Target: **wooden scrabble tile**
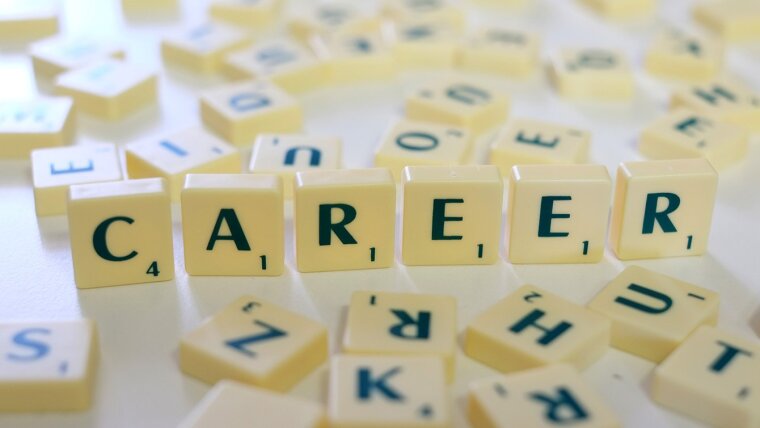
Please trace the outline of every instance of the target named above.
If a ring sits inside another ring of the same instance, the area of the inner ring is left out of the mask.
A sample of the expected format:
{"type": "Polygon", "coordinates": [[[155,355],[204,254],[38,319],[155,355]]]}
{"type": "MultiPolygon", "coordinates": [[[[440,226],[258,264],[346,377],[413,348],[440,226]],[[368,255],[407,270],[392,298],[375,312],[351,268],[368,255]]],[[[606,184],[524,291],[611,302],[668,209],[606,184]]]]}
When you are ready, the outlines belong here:
{"type": "Polygon", "coordinates": [[[194,127],[182,131],[148,138],[127,145],[125,149],[127,170],[130,178],[163,177],[167,179],[172,199],[178,201],[184,184],[186,173],[241,173],[240,155],[237,149],[199,127],[194,127]]]}
{"type": "Polygon", "coordinates": [[[470,384],[468,398],[468,416],[473,428],[484,428],[488,427],[501,428],[519,427],[550,428],[560,426],[599,428],[621,428],[619,420],[605,401],[572,366],[565,364],[558,364],[507,375],[480,380],[470,384]]]}
{"type": "Polygon", "coordinates": [[[370,80],[387,80],[393,77],[396,71],[395,58],[379,30],[372,29],[370,30],[347,30],[337,33],[316,37],[310,40],[311,45],[319,58],[327,67],[331,82],[341,84],[370,80]]]}
{"type": "Polygon", "coordinates": [[[121,45],[113,41],[103,40],[90,36],[80,36],[76,37],[66,36],[60,36],[47,39],[32,44],[29,51],[35,73],[38,79],[49,80],[54,78],[61,73],[85,66],[93,62],[109,58],[123,59],[125,55],[121,45]]]}
{"type": "Polygon", "coordinates": [[[707,159],[693,159],[637,162],[624,162],[618,168],[614,203],[611,217],[610,246],[620,260],[681,256],[705,254],[710,229],[717,185],[718,175],[707,159]]]}
{"type": "Polygon", "coordinates": [[[634,96],[635,88],[633,74],[627,59],[622,52],[613,50],[585,48],[587,49],[564,49],[552,59],[550,76],[559,95],[565,98],[583,100],[618,101],[630,100],[634,96]]]}
{"type": "Polygon", "coordinates": [[[650,74],[671,79],[697,82],[712,79],[720,72],[723,66],[724,51],[721,44],[711,39],[693,34],[688,34],[672,28],[659,33],[652,42],[645,56],[645,68],[650,74]]]}
{"type": "Polygon", "coordinates": [[[343,351],[350,354],[379,355],[424,355],[441,357],[444,362],[447,380],[451,382],[454,378],[457,328],[456,301],[452,296],[383,292],[357,291],[352,295],[348,313],[343,341],[343,351]]]}
{"type": "Polygon", "coordinates": [[[458,52],[461,46],[461,40],[459,32],[449,24],[444,22],[424,20],[420,21],[415,20],[411,21],[403,21],[390,24],[385,29],[393,49],[396,62],[400,69],[420,69],[451,68],[455,65],[458,52]]]}
{"type": "Polygon", "coordinates": [[[513,166],[531,164],[562,164],[585,163],[588,158],[591,136],[588,131],[581,130],[561,124],[527,119],[516,119],[511,121],[498,133],[489,150],[489,163],[499,167],[503,175],[510,175],[513,166]]]}
{"type": "Polygon", "coordinates": [[[464,30],[466,24],[466,14],[464,9],[458,6],[457,2],[450,0],[383,0],[381,3],[381,13],[385,16],[396,21],[433,21],[453,27],[458,31],[464,30]]]}
{"type": "Polygon", "coordinates": [[[639,142],[639,151],[650,159],[677,159],[701,157],[707,158],[715,168],[721,169],[742,160],[746,155],[748,147],[749,135],[743,128],[729,123],[725,123],[695,112],[687,108],[677,108],[654,122],[643,130],[639,142]]]}
{"type": "Polygon", "coordinates": [[[237,145],[244,145],[251,144],[259,133],[276,133],[299,132],[303,126],[303,115],[299,102],[274,84],[259,79],[245,82],[227,85],[202,93],[200,98],[201,116],[205,125],[220,135],[226,140],[237,145]]]}
{"type": "Polygon", "coordinates": [[[703,326],[696,331],[661,364],[655,369],[651,384],[651,396],[654,401],[670,409],[712,426],[743,428],[757,427],[760,416],[760,396],[757,392],[760,388],[760,345],[755,341],[750,341],[713,327],[703,326]]]}
{"type": "Polygon", "coordinates": [[[715,325],[718,319],[719,295],[714,292],[683,281],[636,266],[629,266],[613,280],[588,304],[588,308],[613,320],[611,346],[658,363],[664,359],[685,340],[688,335],[701,325],[715,325]]]}
{"type": "Polygon", "coordinates": [[[178,7],[178,0],[120,0],[122,11],[127,17],[132,16],[140,18],[147,16],[151,16],[154,14],[160,14],[158,15],[174,12],[172,11],[178,7]]]}
{"type": "Polygon", "coordinates": [[[499,247],[501,234],[503,185],[501,175],[496,167],[484,165],[463,166],[406,167],[403,176],[403,197],[402,262],[407,265],[438,265],[493,264],[499,259],[499,247]]]}
{"type": "Polygon", "coordinates": [[[311,2],[301,5],[288,17],[287,26],[291,35],[303,43],[307,43],[312,37],[338,34],[345,31],[350,32],[366,31],[370,32],[378,29],[381,22],[379,18],[357,7],[358,2],[342,1],[333,1],[329,2],[311,2]]]}
{"type": "Polygon", "coordinates": [[[180,340],[179,355],[180,368],[183,372],[207,383],[214,383],[220,380],[228,379],[278,391],[287,391],[324,362],[328,354],[327,330],[322,324],[270,303],[262,301],[253,296],[243,296],[187,334],[180,340]]]}
{"type": "Polygon", "coordinates": [[[94,322],[86,319],[67,321],[11,322],[0,323],[0,347],[4,350],[0,359],[0,412],[43,412],[82,411],[90,408],[98,356],[98,340],[94,322]]]}
{"type": "Polygon", "coordinates": [[[106,59],[89,65],[60,74],[56,79],[56,91],[60,94],[72,97],[78,110],[98,118],[108,120],[120,120],[155,103],[157,99],[157,78],[155,73],[133,64],[112,59],[106,59]]]}
{"type": "Polygon", "coordinates": [[[206,23],[198,26],[186,28],[163,38],[161,42],[161,55],[165,63],[187,69],[204,74],[212,74],[221,71],[224,64],[225,56],[231,52],[245,47],[253,41],[250,34],[242,29],[227,25],[216,23],[206,23]]]}
{"type": "Polygon", "coordinates": [[[599,165],[518,165],[513,168],[509,183],[507,226],[509,259],[513,264],[536,263],[595,263],[600,261],[604,254],[612,185],[606,167],[599,165]]]}
{"type": "Polygon", "coordinates": [[[263,134],[258,137],[255,142],[248,172],[254,173],[275,174],[279,175],[283,181],[283,191],[285,199],[292,199],[295,173],[299,171],[326,170],[342,168],[342,144],[340,139],[336,137],[323,137],[300,134],[263,134]]]}
{"type": "Polygon", "coordinates": [[[319,61],[313,53],[293,40],[286,38],[276,38],[255,43],[251,48],[228,54],[224,61],[224,71],[227,76],[235,80],[254,79],[268,79],[289,93],[298,94],[319,88],[327,84],[329,77],[329,69],[326,63],[319,61]]]}
{"type": "Polygon", "coordinates": [[[531,285],[525,285],[495,304],[472,320],[467,326],[464,341],[464,352],[470,357],[501,372],[512,372],[561,362],[571,364],[580,370],[587,367],[605,352],[609,343],[611,323],[608,319],[585,308],[531,285]]]}
{"type": "Polygon", "coordinates": [[[650,16],[654,14],[657,8],[657,0],[582,0],[582,2],[599,14],[609,19],[616,20],[623,20],[638,19],[650,16]]]}
{"type": "Polygon", "coordinates": [[[88,288],[172,280],[174,276],[174,266],[170,198],[168,186],[164,178],[145,179],[74,185],[69,188],[68,215],[69,231],[76,286],[80,288],[88,288]]]}
{"type": "Polygon", "coordinates": [[[246,28],[259,30],[264,27],[271,27],[276,23],[282,4],[282,0],[213,0],[210,4],[208,14],[213,18],[246,28]]]}
{"type": "Polygon", "coordinates": [[[390,172],[383,168],[370,169],[332,170],[297,172],[294,193],[294,214],[297,267],[300,272],[311,272],[379,268],[390,267],[394,262],[396,202],[395,184],[390,172]]]}
{"type": "Polygon", "coordinates": [[[464,70],[487,73],[501,76],[516,77],[524,77],[534,74],[540,65],[540,38],[538,34],[497,27],[483,28],[469,37],[460,51],[457,58],[457,66],[464,70]]]}
{"type": "Polygon", "coordinates": [[[494,128],[506,120],[509,108],[509,102],[507,96],[471,79],[452,77],[425,84],[415,90],[406,97],[405,104],[405,113],[407,118],[411,120],[434,122],[465,128],[474,135],[481,134],[494,128]]]}
{"type": "Polygon", "coordinates": [[[434,123],[405,120],[400,120],[390,124],[380,141],[380,146],[375,150],[374,165],[389,168],[397,181],[402,180],[402,171],[405,166],[444,165],[458,165],[464,163],[470,147],[470,134],[461,128],[434,123]]]}
{"type": "Polygon", "coordinates": [[[66,208],[69,186],[73,184],[91,183],[122,180],[123,178],[118,150],[114,144],[106,143],[91,144],[60,148],[35,149],[31,154],[31,162],[36,214],[40,216],[58,215],[66,213],[66,208]]]}
{"type": "Polygon", "coordinates": [[[693,8],[693,18],[702,25],[717,34],[724,40],[728,42],[748,42],[760,39],[760,4],[752,1],[734,0],[726,0],[722,1],[703,1],[696,4],[693,8]]]}
{"type": "Polygon", "coordinates": [[[55,34],[60,30],[58,21],[59,9],[57,2],[50,0],[5,0],[0,8],[0,41],[14,41],[38,39],[55,34]]]}
{"type": "Polygon", "coordinates": [[[321,406],[314,403],[262,389],[227,380],[221,380],[211,389],[178,427],[183,428],[248,428],[252,426],[269,427],[312,428],[327,428],[325,413],[321,406]],[[255,422],[252,422],[252,415],[255,415],[255,422]]]}
{"type": "Polygon", "coordinates": [[[328,404],[328,416],[331,427],[338,428],[405,427],[426,428],[431,427],[441,428],[450,426],[449,403],[442,360],[436,357],[360,356],[337,355],[331,359],[328,404]]]}
{"type": "Polygon", "coordinates": [[[675,91],[671,100],[671,108],[686,107],[702,114],[710,116],[721,121],[739,126],[750,132],[760,132],[760,94],[754,93],[751,89],[740,83],[723,79],[718,79],[708,83],[695,85],[690,87],[675,91]]]}
{"type": "Polygon", "coordinates": [[[185,269],[191,275],[280,276],[284,269],[284,222],[282,180],[275,175],[225,174],[188,174],[181,197],[185,269]]]}
{"type": "Polygon", "coordinates": [[[73,103],[71,99],[66,97],[56,97],[14,101],[10,100],[0,102],[0,158],[27,158],[32,150],[39,148],[62,146],[70,144],[74,140],[76,123],[73,111],[73,103]]]}

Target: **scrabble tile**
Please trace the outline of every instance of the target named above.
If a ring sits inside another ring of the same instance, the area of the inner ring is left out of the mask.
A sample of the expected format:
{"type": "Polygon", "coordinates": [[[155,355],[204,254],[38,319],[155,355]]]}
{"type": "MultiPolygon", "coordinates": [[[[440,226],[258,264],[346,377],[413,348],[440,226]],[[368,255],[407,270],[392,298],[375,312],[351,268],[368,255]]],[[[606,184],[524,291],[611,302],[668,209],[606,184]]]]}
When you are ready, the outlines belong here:
{"type": "Polygon", "coordinates": [[[757,392],[760,388],[760,345],[755,341],[750,341],[709,326],[702,326],[695,332],[659,366],[654,370],[650,393],[653,400],[661,405],[712,426],[743,428],[757,427],[760,422],[760,396],[757,392]]]}
{"type": "Polygon", "coordinates": [[[682,32],[675,29],[668,29],[657,35],[647,51],[645,58],[645,68],[651,75],[672,79],[696,82],[708,80],[713,78],[722,70],[724,53],[722,45],[712,39],[682,32]]]}
{"type": "Polygon", "coordinates": [[[395,59],[390,48],[378,30],[362,30],[350,31],[346,30],[335,34],[313,38],[310,43],[318,57],[328,68],[328,72],[332,83],[343,84],[369,80],[387,80],[393,77],[396,71],[395,59]]]}
{"type": "Polygon", "coordinates": [[[507,227],[509,259],[513,264],[536,263],[595,263],[600,261],[604,254],[612,185],[606,167],[599,165],[518,165],[513,168],[509,183],[507,227]]]}
{"type": "Polygon", "coordinates": [[[229,25],[205,23],[201,25],[187,28],[163,38],[161,42],[161,53],[164,63],[188,69],[204,74],[212,74],[221,71],[227,54],[245,47],[252,42],[252,38],[246,31],[229,25]]]}
{"type": "Polygon", "coordinates": [[[380,26],[380,21],[377,16],[368,13],[360,8],[356,7],[358,3],[349,1],[332,1],[330,2],[310,2],[298,6],[287,20],[287,28],[292,36],[303,43],[307,43],[313,36],[329,36],[343,32],[372,31],[377,30],[380,26]]]}
{"type": "Polygon", "coordinates": [[[444,362],[448,382],[454,380],[457,326],[456,309],[456,301],[452,296],[383,292],[357,291],[352,295],[348,313],[343,341],[343,351],[350,354],[379,355],[423,355],[440,357],[444,362]]]}
{"type": "Polygon", "coordinates": [[[394,178],[399,182],[402,178],[403,167],[410,166],[458,165],[464,163],[470,147],[470,134],[461,128],[434,123],[405,120],[401,120],[391,123],[381,138],[379,147],[375,150],[374,165],[390,168],[394,178]]]}
{"type": "Polygon", "coordinates": [[[706,158],[718,169],[724,168],[739,161],[746,156],[749,136],[743,128],[729,123],[725,123],[695,112],[686,108],[677,108],[652,123],[643,130],[639,142],[639,151],[650,159],[676,159],[702,157],[706,158]]]}
{"type": "Polygon", "coordinates": [[[624,162],[618,168],[610,231],[610,246],[620,260],[699,255],[706,253],[717,186],[718,175],[707,159],[693,159],[637,162],[624,162]]]}
{"type": "Polygon", "coordinates": [[[3,351],[0,361],[0,412],[43,412],[82,411],[90,408],[99,351],[95,322],[85,319],[68,321],[10,322],[0,323],[0,347],[3,351]]]}
{"type": "Polygon", "coordinates": [[[718,79],[708,83],[695,85],[687,88],[675,91],[671,100],[671,108],[686,107],[698,112],[712,117],[720,121],[736,125],[755,133],[760,132],[760,94],[755,93],[749,88],[739,83],[723,79],[718,79]]]}
{"type": "Polygon", "coordinates": [[[108,120],[120,120],[157,102],[157,78],[155,73],[133,64],[112,59],[108,59],[92,63],[90,65],[60,74],[56,80],[56,91],[60,94],[72,97],[78,110],[98,118],[108,120]]]}
{"type": "Polygon", "coordinates": [[[508,97],[478,82],[468,79],[453,77],[427,83],[416,89],[405,98],[405,113],[408,120],[427,121],[465,128],[474,135],[479,135],[494,128],[506,120],[509,107],[508,97]]]}
{"type": "Polygon", "coordinates": [[[122,180],[123,178],[118,150],[114,144],[106,143],[91,144],[60,148],[35,149],[31,154],[32,173],[36,212],[37,216],[44,216],[65,214],[69,186],[73,184],[91,183],[122,180]]]}
{"type": "Polygon", "coordinates": [[[57,3],[51,0],[4,0],[0,5],[0,41],[12,41],[38,39],[58,33],[59,27],[58,19],[59,9],[57,3]]]}
{"type": "Polygon", "coordinates": [[[188,174],[186,180],[181,199],[185,268],[190,275],[201,275],[274,276],[281,275],[284,269],[284,222],[282,182],[279,177],[267,175],[227,174],[188,174]]]}
{"type": "Polygon", "coordinates": [[[509,122],[497,135],[489,149],[489,163],[499,167],[503,175],[510,175],[513,166],[531,164],[564,164],[583,163],[587,162],[591,137],[589,132],[561,124],[528,119],[516,119],[509,122]]]}
{"type": "Polygon", "coordinates": [[[466,14],[464,9],[458,6],[456,2],[451,0],[383,0],[381,3],[381,11],[383,15],[397,21],[405,21],[422,20],[439,22],[450,26],[462,32],[466,25],[466,14]]]}
{"type": "Polygon", "coordinates": [[[540,65],[540,38],[538,34],[497,27],[493,27],[480,30],[468,38],[463,49],[461,49],[457,57],[457,66],[465,70],[511,77],[524,77],[534,74],[540,65]]]}
{"type": "Polygon", "coordinates": [[[716,33],[724,40],[728,42],[747,42],[760,40],[760,4],[752,1],[732,0],[725,1],[702,1],[693,6],[693,17],[700,24],[716,33]]]}
{"type": "Polygon", "coordinates": [[[531,285],[525,285],[495,304],[472,320],[467,326],[464,341],[464,351],[466,355],[501,372],[513,372],[556,363],[569,363],[579,369],[585,368],[601,356],[606,350],[610,340],[611,323],[608,319],[585,308],[531,285]]]}
{"type": "Polygon", "coordinates": [[[318,322],[252,296],[243,296],[181,338],[179,353],[180,368],[185,373],[208,383],[214,383],[224,378],[278,391],[287,391],[326,360],[328,352],[327,329],[318,322]]]}
{"type": "Polygon", "coordinates": [[[443,22],[425,21],[398,22],[387,26],[385,30],[392,46],[396,62],[400,69],[420,69],[451,68],[455,65],[457,54],[461,45],[460,36],[456,29],[443,22]]]}
{"type": "Polygon", "coordinates": [[[61,73],[85,66],[93,62],[109,58],[124,59],[125,54],[121,45],[115,41],[103,40],[90,36],[69,37],[62,36],[46,39],[35,43],[30,46],[30,54],[34,70],[38,79],[48,80],[54,78],[61,73]]]}
{"type": "Polygon", "coordinates": [[[439,265],[494,264],[499,258],[503,184],[497,167],[483,165],[467,166],[405,167],[403,177],[403,199],[402,262],[407,265],[439,265]]]}
{"type": "Polygon", "coordinates": [[[68,211],[69,231],[76,286],[80,288],[88,288],[172,280],[174,276],[171,209],[168,185],[163,178],[146,179],[72,185],[69,190],[68,211]]]}
{"type": "Polygon", "coordinates": [[[683,281],[636,266],[629,266],[606,286],[588,305],[590,309],[612,319],[612,336],[611,343],[613,347],[658,363],[664,359],[685,340],[688,335],[701,325],[715,325],[718,319],[719,295],[714,292],[683,281]]]}
{"type": "Polygon", "coordinates": [[[470,385],[468,397],[468,418],[474,428],[494,427],[499,428],[519,427],[550,428],[560,426],[606,428],[619,428],[621,424],[606,402],[572,366],[563,363],[512,374],[479,380],[470,385]]]}
{"type": "Polygon", "coordinates": [[[173,9],[177,8],[178,0],[121,0],[122,11],[126,16],[135,15],[142,17],[143,15],[164,14],[168,12],[172,12],[173,9]]]}
{"type": "Polygon", "coordinates": [[[328,405],[328,417],[332,428],[406,427],[425,428],[431,427],[441,428],[450,426],[449,403],[445,382],[444,368],[441,359],[437,357],[359,356],[338,355],[332,358],[330,370],[328,405]]]}
{"type": "Polygon", "coordinates": [[[396,202],[395,184],[389,170],[382,168],[370,169],[332,170],[297,172],[294,191],[294,221],[297,267],[300,272],[312,272],[380,268],[390,267],[394,262],[396,202]]]}
{"type": "Polygon", "coordinates": [[[329,77],[329,67],[323,62],[318,60],[313,53],[293,40],[286,38],[278,38],[259,42],[248,49],[228,54],[224,61],[224,71],[227,76],[236,80],[255,79],[268,79],[289,93],[298,94],[319,88],[327,84],[329,77]]]}
{"type": "Polygon", "coordinates": [[[276,133],[299,132],[303,126],[303,115],[300,105],[296,100],[274,84],[260,80],[254,80],[245,82],[227,85],[201,93],[200,101],[201,116],[204,124],[230,142],[237,145],[251,144],[259,133],[276,133]]]}
{"type": "Polygon", "coordinates": [[[172,199],[178,201],[187,173],[241,173],[240,155],[237,149],[227,144],[218,138],[199,127],[192,127],[181,131],[147,138],[134,143],[128,144],[125,148],[127,172],[130,178],[166,177],[172,199]]]}
{"type": "Polygon", "coordinates": [[[657,0],[583,0],[581,1],[597,13],[609,19],[616,20],[625,20],[638,19],[653,15],[657,8],[657,0]]]}
{"type": "Polygon", "coordinates": [[[323,137],[298,134],[265,134],[259,136],[255,142],[249,168],[250,173],[278,174],[282,179],[285,199],[292,199],[295,173],[299,171],[306,171],[340,169],[342,165],[342,144],[340,139],[335,137],[323,137]]]}
{"type": "Polygon", "coordinates": [[[32,150],[40,148],[61,146],[71,144],[75,137],[75,129],[76,123],[73,111],[73,101],[69,98],[61,97],[13,101],[14,100],[0,101],[0,158],[27,158],[32,150]]]}
{"type": "Polygon", "coordinates": [[[613,50],[586,48],[588,49],[564,49],[552,60],[550,72],[550,76],[559,95],[565,98],[583,100],[618,101],[630,100],[634,96],[635,86],[633,75],[627,59],[622,52],[613,50]]]}
{"type": "Polygon", "coordinates": [[[323,409],[317,404],[296,398],[271,392],[267,390],[248,386],[234,381],[222,380],[211,389],[178,427],[183,428],[216,428],[222,426],[228,428],[272,427],[309,428],[326,428],[326,419],[323,409]],[[252,421],[252,415],[255,415],[255,422],[252,421]]]}
{"type": "Polygon", "coordinates": [[[209,11],[209,15],[213,18],[250,29],[260,29],[263,27],[271,27],[276,23],[282,4],[282,0],[214,0],[210,2],[209,11]]]}

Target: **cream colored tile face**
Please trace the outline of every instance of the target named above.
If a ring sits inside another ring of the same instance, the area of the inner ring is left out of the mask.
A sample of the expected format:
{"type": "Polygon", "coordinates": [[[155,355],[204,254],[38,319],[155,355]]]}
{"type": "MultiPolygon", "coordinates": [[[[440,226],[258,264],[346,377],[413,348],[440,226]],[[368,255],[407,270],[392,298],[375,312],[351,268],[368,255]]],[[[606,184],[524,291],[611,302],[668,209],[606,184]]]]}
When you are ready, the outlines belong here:
{"type": "Polygon", "coordinates": [[[278,391],[287,391],[326,360],[328,352],[327,329],[320,323],[252,296],[243,296],[187,334],[181,339],[179,351],[180,368],[184,373],[212,384],[224,378],[278,391]]]}
{"type": "Polygon", "coordinates": [[[39,149],[32,152],[31,159],[36,212],[38,216],[56,215],[65,214],[69,186],[73,184],[91,183],[120,180],[124,178],[121,169],[118,151],[114,144],[106,143],[96,143],[62,148],[39,149]]]}
{"type": "Polygon", "coordinates": [[[75,127],[75,120],[72,99],[63,97],[41,98],[24,101],[6,101],[0,102],[0,158],[27,158],[32,150],[39,148],[61,146],[71,143],[74,139],[75,127]]]}
{"type": "Polygon", "coordinates": [[[457,6],[456,2],[449,0],[383,0],[381,3],[381,11],[385,16],[398,21],[432,21],[437,22],[451,26],[459,31],[463,30],[466,24],[466,13],[462,8],[457,6]]]}
{"type": "Polygon", "coordinates": [[[178,201],[187,173],[237,173],[241,172],[240,155],[237,149],[199,127],[170,134],[146,139],[126,146],[126,160],[129,178],[165,177],[168,182],[173,200],[178,201]]]}
{"type": "Polygon", "coordinates": [[[396,68],[394,56],[379,30],[373,28],[368,30],[348,30],[333,34],[316,37],[310,40],[311,45],[319,58],[328,68],[331,82],[341,84],[370,80],[387,80],[395,76],[396,68]]]}
{"type": "Polygon", "coordinates": [[[341,168],[342,148],[341,140],[336,137],[322,137],[297,134],[265,134],[259,136],[255,142],[248,172],[254,173],[277,174],[282,178],[283,182],[284,195],[287,200],[292,198],[295,173],[299,171],[329,170],[341,168]]]}
{"type": "Polygon", "coordinates": [[[352,294],[343,341],[343,351],[350,354],[401,355],[424,355],[441,357],[444,362],[448,381],[452,381],[454,377],[457,327],[456,301],[452,296],[360,291],[352,294]]]}
{"type": "Polygon", "coordinates": [[[553,60],[551,66],[551,77],[556,89],[561,96],[566,98],[584,100],[617,101],[625,101],[633,98],[635,87],[633,75],[627,59],[621,51],[598,49],[563,49],[553,60]]]}
{"type": "Polygon", "coordinates": [[[504,76],[517,77],[525,77],[534,74],[540,62],[540,38],[537,34],[503,28],[494,27],[481,30],[467,40],[465,46],[458,54],[457,65],[462,69],[504,76]]]}
{"type": "Polygon", "coordinates": [[[579,369],[587,367],[605,352],[609,344],[611,323],[608,319],[580,306],[531,285],[525,285],[478,316],[467,325],[464,342],[464,351],[470,357],[502,372],[512,372],[560,362],[569,363],[579,369]]]}
{"type": "Polygon", "coordinates": [[[657,120],[642,131],[639,146],[639,151],[650,159],[678,159],[703,157],[708,159],[714,167],[719,169],[724,168],[743,159],[746,155],[749,136],[745,130],[739,126],[719,121],[707,116],[686,108],[679,108],[674,110],[657,120]]]}
{"type": "Polygon", "coordinates": [[[295,41],[288,38],[276,38],[257,43],[251,48],[236,52],[227,55],[224,61],[224,68],[225,74],[234,79],[267,78],[290,94],[306,92],[326,85],[329,78],[327,65],[317,59],[311,51],[303,47],[295,41]]]}
{"type": "Polygon", "coordinates": [[[178,0],[122,0],[120,1],[123,12],[127,15],[134,14],[138,16],[143,16],[147,12],[155,12],[162,13],[171,12],[173,8],[177,7],[178,0]]]}
{"type": "Polygon", "coordinates": [[[294,10],[287,23],[288,28],[293,37],[305,43],[313,36],[322,36],[344,32],[365,31],[376,30],[380,24],[379,18],[365,13],[357,8],[353,1],[337,1],[326,3],[317,2],[300,5],[294,10]]]}
{"type": "Polygon", "coordinates": [[[326,419],[323,409],[315,403],[310,402],[227,380],[222,380],[211,389],[178,427],[183,428],[213,428],[224,427],[228,428],[273,427],[306,428],[326,428],[326,419]],[[254,417],[256,422],[251,422],[254,417]]]}
{"type": "Polygon", "coordinates": [[[58,22],[59,8],[56,2],[49,0],[5,0],[0,9],[0,40],[28,40],[52,35],[58,32],[58,22]]]}
{"type": "Polygon", "coordinates": [[[166,181],[158,178],[87,184],[72,185],[69,190],[68,214],[69,230],[76,283],[78,288],[88,288],[172,280],[174,276],[174,264],[172,238],[172,224],[169,193],[166,181]]]}
{"type": "Polygon", "coordinates": [[[690,81],[704,81],[715,77],[722,70],[724,52],[721,44],[708,38],[687,34],[675,29],[668,29],[657,35],[647,51],[645,59],[645,67],[648,72],[654,75],[670,79],[690,81]]]}
{"type": "Polygon", "coordinates": [[[206,23],[201,25],[184,29],[174,34],[163,38],[161,45],[161,52],[164,62],[195,71],[201,73],[214,73],[221,70],[225,55],[232,51],[242,48],[251,43],[251,36],[243,30],[228,25],[206,23]]]}
{"type": "Polygon", "coordinates": [[[668,408],[712,426],[743,428],[757,427],[760,420],[760,394],[756,394],[760,386],[760,345],[755,341],[749,341],[712,327],[703,326],[694,333],[659,366],[655,369],[651,387],[651,396],[654,401],[668,408]]]}
{"type": "Polygon", "coordinates": [[[136,65],[112,59],[107,59],[61,74],[56,78],[56,91],[60,94],[72,96],[78,110],[98,118],[108,120],[118,120],[130,115],[155,103],[157,98],[157,77],[153,72],[136,65]]]}
{"type": "Polygon", "coordinates": [[[402,180],[402,169],[407,166],[442,165],[460,165],[464,162],[470,148],[470,134],[462,128],[449,126],[428,122],[419,122],[407,120],[401,120],[390,125],[381,139],[380,144],[375,153],[374,165],[389,168],[396,180],[402,180]]]}
{"type": "Polygon", "coordinates": [[[404,204],[403,208],[402,259],[405,265],[437,265],[492,264],[499,259],[503,183],[497,167],[480,165],[474,166],[406,167],[403,180],[404,204]]]}
{"type": "Polygon", "coordinates": [[[415,20],[407,22],[398,22],[386,28],[392,43],[397,64],[401,68],[412,69],[451,68],[455,65],[457,53],[461,46],[459,32],[448,23],[426,20],[415,20]]]}
{"type": "Polygon", "coordinates": [[[422,357],[352,356],[338,355],[331,359],[328,404],[328,416],[331,427],[340,428],[402,427],[407,428],[448,427],[451,423],[449,412],[449,402],[442,360],[437,357],[422,357]]]}
{"type": "Polygon", "coordinates": [[[405,103],[406,117],[412,120],[433,122],[465,128],[475,135],[480,134],[497,126],[506,120],[508,112],[508,100],[506,96],[495,91],[478,82],[456,78],[446,78],[446,79],[423,85],[407,96],[405,103]]]}
{"type": "Polygon", "coordinates": [[[209,7],[209,13],[211,17],[234,24],[245,27],[258,29],[262,27],[268,27],[274,25],[282,5],[282,0],[258,0],[254,1],[244,0],[213,0],[209,7]]]}
{"type": "Polygon", "coordinates": [[[284,222],[282,182],[278,176],[270,175],[221,174],[188,174],[182,194],[182,219],[185,265],[186,271],[191,275],[239,275],[276,276],[282,274],[284,267],[284,222]]]}
{"type": "Polygon", "coordinates": [[[588,305],[590,309],[612,319],[612,346],[655,362],[660,362],[682,342],[698,327],[705,324],[714,325],[718,320],[719,297],[717,293],[689,283],[636,266],[630,266],[606,286],[588,305]]]}
{"type": "Polygon", "coordinates": [[[342,170],[302,172],[296,174],[294,201],[294,214],[297,266],[300,272],[309,272],[380,268],[390,267],[394,262],[396,201],[395,184],[387,168],[342,170]]]}
{"type": "Polygon", "coordinates": [[[686,107],[700,113],[713,117],[718,120],[739,126],[751,132],[760,132],[760,96],[741,84],[723,79],[718,79],[705,84],[695,85],[675,92],[671,101],[671,108],[686,107]]]}
{"type": "Polygon", "coordinates": [[[525,165],[514,167],[509,181],[508,218],[508,258],[514,264],[533,263],[595,263],[600,261],[604,254],[612,185],[606,167],[599,165],[525,165]]]}
{"type": "Polygon", "coordinates": [[[240,145],[251,144],[259,133],[276,133],[299,132],[303,126],[303,117],[300,105],[296,100],[274,84],[259,80],[254,80],[246,82],[233,84],[210,90],[202,94],[200,100],[201,116],[205,125],[233,144],[240,145]]]}
{"type": "Polygon", "coordinates": [[[587,161],[591,137],[589,132],[559,124],[526,119],[515,119],[500,131],[490,148],[489,163],[499,167],[503,175],[510,175],[513,165],[538,164],[560,164],[583,163],[587,161]]]}
{"type": "Polygon", "coordinates": [[[700,255],[706,253],[717,186],[718,175],[707,159],[687,159],[683,160],[632,162],[622,163],[618,170],[616,183],[615,198],[611,219],[610,238],[611,247],[619,259],[623,260],[679,256],[700,255]]]}
{"type": "Polygon", "coordinates": [[[569,365],[559,364],[508,375],[495,377],[474,382],[469,388],[468,403],[468,418],[474,428],[500,428],[523,427],[539,428],[572,427],[595,428],[616,428],[621,426],[618,419],[599,394],[580,376],[576,369],[569,365]]]}
{"type": "Polygon", "coordinates": [[[98,343],[94,322],[83,319],[71,321],[53,321],[6,323],[0,324],[0,347],[3,351],[0,360],[0,411],[7,412],[81,411],[89,408],[95,375],[98,353],[98,343]]]}
{"type": "Polygon", "coordinates": [[[746,42],[760,39],[760,4],[750,1],[725,0],[727,1],[702,1],[693,7],[693,16],[696,21],[716,33],[724,40],[728,42],[746,42]]]}
{"type": "Polygon", "coordinates": [[[30,45],[30,55],[37,78],[50,79],[65,71],[81,67],[93,62],[108,58],[124,58],[124,52],[121,46],[115,42],[85,36],[73,37],[62,36],[44,40],[30,45]]]}
{"type": "Polygon", "coordinates": [[[583,2],[604,17],[615,20],[627,20],[645,17],[654,13],[657,4],[655,0],[583,0],[583,2]]]}

